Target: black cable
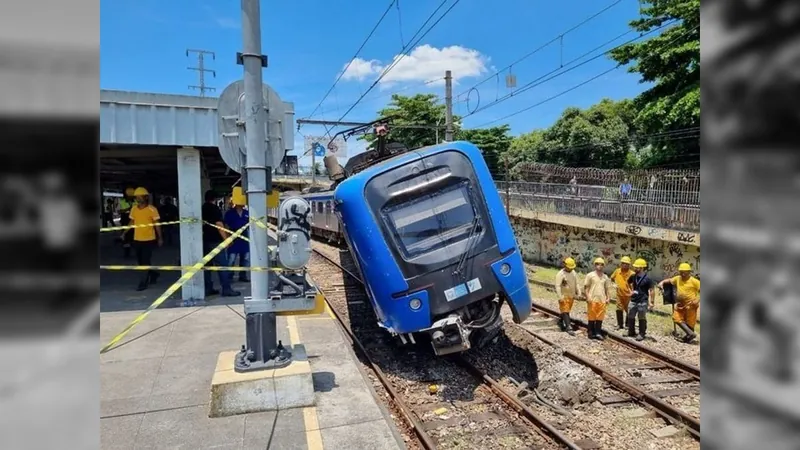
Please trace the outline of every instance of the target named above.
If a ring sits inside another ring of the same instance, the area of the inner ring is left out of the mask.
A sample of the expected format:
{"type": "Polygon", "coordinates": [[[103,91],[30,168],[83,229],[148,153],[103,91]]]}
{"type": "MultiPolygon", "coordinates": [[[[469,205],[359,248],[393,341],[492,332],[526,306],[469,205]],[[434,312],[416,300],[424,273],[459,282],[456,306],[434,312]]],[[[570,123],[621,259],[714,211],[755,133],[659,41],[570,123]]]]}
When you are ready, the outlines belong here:
{"type": "Polygon", "coordinates": [[[332,91],[351,65],[355,60],[363,49],[369,40],[382,22],[397,0],[392,0],[380,18],[354,55],[339,75],[329,90],[328,90],[319,103],[308,117],[312,117],[323,103],[328,96],[332,91]]]}
{"type": "Polygon", "coordinates": [[[485,79],[477,83],[470,88],[457,95],[456,98],[460,97],[471,90],[476,88],[497,75],[506,70],[532,56],[547,47],[551,44],[561,39],[567,34],[577,29],[606,12],[621,2],[623,0],[617,0],[600,11],[588,17],[576,25],[561,33],[549,41],[541,45],[503,68],[498,70],[493,74],[489,76],[485,79]]]}
{"type": "MultiPolygon", "coordinates": [[[[675,21],[664,24],[657,28],[652,30],[645,34],[636,37],[608,50],[598,54],[593,57],[563,71],[559,72],[563,67],[560,67],[524,85],[520,88],[483,107],[464,117],[465,118],[482,111],[490,107],[500,103],[512,97],[572,71],[606,55],[611,52],[626,45],[630,44],[646,36],[672,24],[675,21]],[[554,75],[547,77],[552,74],[554,75]]],[[[597,50],[627,34],[632,32],[628,31],[598,46],[567,63],[568,65],[583,58],[597,50]]]]}
{"type": "MultiPolygon", "coordinates": [[[[480,128],[492,123],[512,117],[547,102],[586,84],[624,66],[618,63],[618,65],[603,72],[583,82],[545,100],[517,111],[513,113],[486,123],[476,128],[480,128]]],[[[517,92],[527,90],[551,80],[595,59],[615,49],[613,49],[596,56],[578,65],[535,84],[530,83],[523,89],[518,90],[517,92]]],[[[464,117],[465,118],[503,101],[512,96],[507,96],[498,102],[494,102],[487,105],[464,117]]],[[[681,34],[667,43],[664,47],[666,48],[680,38],[685,37],[685,34],[681,34]]],[[[616,48],[626,45],[646,35],[646,34],[617,47],[616,48]]],[[[650,57],[659,56],[657,52],[640,59],[645,59],[650,57]]],[[[693,32],[699,28],[699,26],[690,31],[689,33],[693,32]]],[[[669,24],[665,24],[660,28],[669,24]]]]}
{"type": "Polygon", "coordinates": [[[449,0],[443,0],[441,3],[417,31],[403,50],[398,58],[397,58],[388,66],[384,69],[380,75],[371,85],[356,101],[338,120],[342,121],[360,102],[406,55],[449,13],[459,2],[461,0],[456,0],[415,42],[414,39],[434,16],[444,5],[449,0]]]}

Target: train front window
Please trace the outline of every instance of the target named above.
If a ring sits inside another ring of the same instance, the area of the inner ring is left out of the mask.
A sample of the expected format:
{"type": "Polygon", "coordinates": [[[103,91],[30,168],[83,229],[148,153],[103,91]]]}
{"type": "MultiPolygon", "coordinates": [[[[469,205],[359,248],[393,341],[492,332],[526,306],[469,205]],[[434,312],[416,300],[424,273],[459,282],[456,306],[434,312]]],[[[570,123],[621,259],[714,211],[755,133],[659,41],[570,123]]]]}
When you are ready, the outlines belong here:
{"type": "Polygon", "coordinates": [[[423,197],[386,209],[385,212],[397,238],[401,243],[406,257],[413,257],[447,245],[465,237],[474,225],[475,215],[469,191],[465,183],[445,191],[423,197]]]}

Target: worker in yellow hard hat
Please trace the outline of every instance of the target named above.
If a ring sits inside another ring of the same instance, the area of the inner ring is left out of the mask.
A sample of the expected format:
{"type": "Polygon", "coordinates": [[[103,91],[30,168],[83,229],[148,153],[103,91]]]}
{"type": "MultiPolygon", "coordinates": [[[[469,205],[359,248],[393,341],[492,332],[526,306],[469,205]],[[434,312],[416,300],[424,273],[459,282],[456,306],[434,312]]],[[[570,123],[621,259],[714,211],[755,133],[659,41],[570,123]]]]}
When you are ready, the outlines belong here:
{"type": "Polygon", "coordinates": [[[627,315],[628,336],[633,337],[638,341],[642,341],[646,338],[647,322],[647,311],[653,308],[655,295],[655,282],[646,274],[647,263],[644,259],[640,258],[633,262],[633,267],[634,273],[629,277],[628,282],[631,292],[631,297],[627,315]],[[635,326],[635,322],[637,315],[639,320],[639,335],[636,334],[635,326]]]}
{"type": "Polygon", "coordinates": [[[602,323],[605,317],[607,304],[610,302],[610,290],[611,282],[608,276],[604,273],[605,261],[602,257],[597,257],[593,262],[595,270],[586,275],[584,282],[584,289],[587,302],[588,327],[587,336],[591,339],[603,340],[605,339],[602,333],[602,323]]]}
{"type": "MultiPolygon", "coordinates": [[[[160,219],[159,211],[149,203],[150,193],[143,187],[137,187],[133,194],[137,204],[131,208],[130,215],[131,224],[139,226],[133,229],[134,249],[136,249],[137,265],[142,266],[152,266],[152,255],[155,248],[163,245],[161,230],[157,225],[160,219]]],[[[160,272],[153,270],[144,271],[137,289],[139,291],[145,290],[150,284],[156,284],[160,272]]],[[[122,235],[127,235],[131,230],[124,230],[122,235]]]]}
{"type": "Polygon", "coordinates": [[[561,318],[559,323],[561,330],[573,336],[575,335],[571,323],[570,314],[574,299],[577,294],[577,278],[574,271],[576,264],[573,258],[569,257],[564,260],[562,269],[557,273],[555,283],[556,290],[559,300],[559,307],[561,318]]]}
{"type": "MultiPolygon", "coordinates": [[[[129,187],[124,190],[124,196],[119,200],[120,226],[126,226],[130,225],[130,214],[134,199],[134,194],[135,188],[129,187]]],[[[131,248],[133,240],[133,233],[127,234],[123,238],[123,252],[125,258],[130,258],[131,248]]]]}
{"type": "MultiPolygon", "coordinates": [[[[246,202],[246,197],[240,186],[233,188],[231,199],[233,207],[224,213],[224,222],[227,228],[232,231],[236,231],[248,223],[249,223],[249,211],[245,208],[246,202]]],[[[241,238],[237,238],[228,248],[228,265],[234,268],[238,256],[240,267],[249,267],[249,242],[241,238]]],[[[243,271],[239,273],[239,281],[244,282],[249,282],[247,272],[243,271]]],[[[241,236],[248,238],[248,231],[246,228],[241,236]]]]}
{"type": "Polygon", "coordinates": [[[676,291],[677,302],[673,316],[673,320],[676,324],[685,333],[684,342],[689,343],[695,339],[696,335],[694,331],[697,320],[697,313],[699,306],[700,280],[692,276],[692,270],[691,265],[685,262],[680,264],[678,270],[680,275],[663,280],[658,284],[659,288],[663,289],[664,284],[670,284],[675,287],[676,291]]]}
{"type": "Polygon", "coordinates": [[[634,274],[631,268],[631,260],[629,256],[623,256],[620,261],[620,266],[612,272],[611,279],[616,285],[617,300],[616,315],[618,330],[624,330],[626,322],[624,316],[627,311],[631,296],[631,290],[628,283],[629,278],[634,274]]]}

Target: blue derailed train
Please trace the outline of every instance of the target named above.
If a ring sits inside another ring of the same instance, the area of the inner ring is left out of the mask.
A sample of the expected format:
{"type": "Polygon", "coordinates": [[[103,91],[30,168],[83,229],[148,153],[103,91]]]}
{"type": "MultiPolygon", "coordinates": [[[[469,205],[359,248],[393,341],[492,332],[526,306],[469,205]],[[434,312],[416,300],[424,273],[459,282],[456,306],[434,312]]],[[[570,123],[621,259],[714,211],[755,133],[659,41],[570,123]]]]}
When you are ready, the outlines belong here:
{"type": "MultiPolygon", "coordinates": [[[[405,342],[416,343],[415,336],[429,335],[436,355],[465,351],[473,345],[482,346],[498,334],[502,325],[500,310],[504,303],[508,304],[516,323],[524,321],[531,312],[531,301],[525,268],[509,221],[487,166],[478,148],[469,142],[452,142],[391,155],[355,173],[346,174],[342,167],[334,190],[303,195],[312,205],[314,213],[312,227],[314,234],[332,240],[344,239],[366,285],[367,293],[381,326],[405,342]]],[[[325,162],[331,171],[330,158],[325,162]]]]}

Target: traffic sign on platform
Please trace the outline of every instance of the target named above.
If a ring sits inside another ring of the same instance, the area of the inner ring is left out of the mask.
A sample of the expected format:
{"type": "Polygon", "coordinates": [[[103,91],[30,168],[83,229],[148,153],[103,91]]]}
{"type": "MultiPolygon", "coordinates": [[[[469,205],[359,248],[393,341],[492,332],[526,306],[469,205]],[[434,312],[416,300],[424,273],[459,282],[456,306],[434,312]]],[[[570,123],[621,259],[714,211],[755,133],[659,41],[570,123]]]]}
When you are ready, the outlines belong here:
{"type": "MultiPolygon", "coordinates": [[[[233,170],[241,174],[246,160],[246,133],[245,124],[248,113],[245,109],[243,80],[239,80],[232,83],[225,88],[219,98],[218,105],[218,129],[220,134],[219,145],[220,154],[225,163],[233,170]]],[[[286,139],[291,137],[284,136],[285,130],[284,122],[286,117],[286,109],[284,103],[272,88],[264,83],[263,88],[263,102],[266,114],[265,131],[266,140],[262,151],[267,151],[266,164],[274,169],[279,167],[284,157],[286,147],[285,143],[286,139]]]]}

